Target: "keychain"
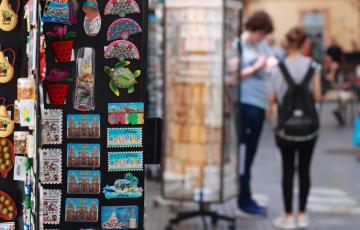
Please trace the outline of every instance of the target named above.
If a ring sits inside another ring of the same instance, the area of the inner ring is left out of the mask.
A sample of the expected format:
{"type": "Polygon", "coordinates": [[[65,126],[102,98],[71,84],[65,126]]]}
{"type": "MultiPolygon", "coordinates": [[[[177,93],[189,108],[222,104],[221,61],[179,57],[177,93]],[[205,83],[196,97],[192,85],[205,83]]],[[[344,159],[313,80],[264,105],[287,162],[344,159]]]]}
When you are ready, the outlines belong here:
{"type": "Polygon", "coordinates": [[[7,49],[1,50],[1,43],[0,46],[0,83],[6,83],[10,81],[13,78],[14,74],[14,66],[16,58],[15,51],[11,49],[7,49]],[[6,57],[5,59],[5,53],[8,51],[10,51],[13,57],[12,63],[9,63],[9,62],[6,57]]]}
{"type": "Polygon", "coordinates": [[[11,135],[13,133],[14,129],[14,121],[8,116],[7,112],[7,108],[14,105],[5,105],[5,98],[1,97],[0,98],[3,99],[3,103],[0,106],[0,137],[7,137],[11,135]]]}
{"type": "Polygon", "coordinates": [[[9,4],[8,0],[2,0],[0,6],[1,16],[0,25],[0,29],[1,29],[8,32],[8,31],[12,31],[17,26],[19,9],[20,9],[20,1],[18,0],[17,1],[18,6],[16,12],[14,12],[9,4]]]}

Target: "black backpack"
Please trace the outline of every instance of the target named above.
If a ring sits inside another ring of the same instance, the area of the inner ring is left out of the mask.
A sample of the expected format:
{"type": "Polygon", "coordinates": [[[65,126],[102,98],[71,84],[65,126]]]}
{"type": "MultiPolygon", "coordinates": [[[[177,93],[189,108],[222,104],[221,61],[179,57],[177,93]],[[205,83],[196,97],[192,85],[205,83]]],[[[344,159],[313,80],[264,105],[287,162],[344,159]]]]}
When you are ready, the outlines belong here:
{"type": "Polygon", "coordinates": [[[305,141],[313,139],[317,136],[319,128],[319,121],[313,96],[309,89],[309,84],[313,77],[315,70],[312,61],[304,79],[300,84],[296,84],[290,75],[284,63],[279,63],[279,67],[285,80],[288,85],[288,89],[284,97],[281,105],[279,105],[278,126],[277,135],[282,138],[291,141],[305,141]]]}

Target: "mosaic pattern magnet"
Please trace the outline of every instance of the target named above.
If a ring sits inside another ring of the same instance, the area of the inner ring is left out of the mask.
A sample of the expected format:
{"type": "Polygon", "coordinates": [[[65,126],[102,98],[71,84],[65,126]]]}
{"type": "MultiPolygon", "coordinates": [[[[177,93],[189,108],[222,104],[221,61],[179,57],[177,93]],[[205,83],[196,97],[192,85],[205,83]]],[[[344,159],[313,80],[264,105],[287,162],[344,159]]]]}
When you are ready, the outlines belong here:
{"type": "Polygon", "coordinates": [[[108,170],[109,172],[128,171],[142,171],[143,169],[143,154],[142,150],[137,152],[110,152],[108,156],[108,170]]]}
{"type": "Polygon", "coordinates": [[[68,198],[66,199],[65,208],[65,221],[68,222],[98,222],[99,208],[99,203],[98,199],[75,198],[68,198]]]}
{"type": "Polygon", "coordinates": [[[99,170],[69,170],[67,174],[67,193],[70,194],[98,194],[100,193],[101,181],[101,174],[99,170]]]}
{"type": "Polygon", "coordinates": [[[42,149],[40,153],[40,179],[43,185],[44,184],[61,184],[62,180],[62,153],[61,149],[42,149]]]}
{"type": "Polygon", "coordinates": [[[62,110],[56,109],[58,110],[56,110],[47,109],[43,111],[42,116],[42,127],[41,138],[42,144],[61,144],[62,142],[62,123],[63,117],[62,110]]]}
{"type": "Polygon", "coordinates": [[[138,14],[140,13],[140,9],[138,3],[134,0],[109,0],[106,6],[104,11],[104,15],[117,15],[121,17],[125,17],[127,15],[136,13],[138,14]]]}
{"type": "Polygon", "coordinates": [[[105,206],[101,208],[101,225],[102,229],[137,229],[138,227],[138,207],[136,206],[105,206]]]}
{"type": "Polygon", "coordinates": [[[129,198],[140,198],[143,194],[143,188],[137,186],[139,181],[137,177],[136,177],[131,173],[126,173],[124,179],[117,179],[114,183],[114,184],[110,186],[108,185],[103,188],[103,192],[105,196],[106,199],[110,199],[129,198]]]}
{"type": "Polygon", "coordinates": [[[131,147],[142,147],[142,128],[108,128],[107,133],[107,144],[108,148],[112,148],[131,147]]]}
{"type": "Polygon", "coordinates": [[[108,120],[109,124],[114,125],[140,125],[144,124],[144,104],[142,103],[109,103],[108,106],[108,120]]]}
{"type": "Polygon", "coordinates": [[[109,44],[105,49],[104,56],[106,59],[115,58],[120,59],[118,60],[123,61],[126,59],[135,59],[139,60],[140,58],[140,54],[138,48],[132,43],[128,41],[124,40],[117,40],[109,44]]]}
{"type": "Polygon", "coordinates": [[[99,168],[100,166],[100,145],[98,144],[67,144],[67,167],[82,168],[99,168]]]}
{"type": "Polygon", "coordinates": [[[71,139],[78,138],[99,138],[100,136],[100,115],[96,114],[69,114],[71,115],[67,115],[67,137],[71,139]]]}
{"type": "Polygon", "coordinates": [[[130,35],[133,35],[142,32],[142,30],[139,24],[135,21],[131,19],[127,18],[123,18],[115,21],[109,26],[107,33],[107,40],[110,41],[116,40],[118,39],[127,40],[130,35]]]}
{"type": "Polygon", "coordinates": [[[45,224],[59,224],[60,222],[61,205],[61,201],[62,195],[61,190],[55,190],[45,189],[43,190],[42,199],[42,207],[43,213],[42,217],[44,225],[45,224]]]}

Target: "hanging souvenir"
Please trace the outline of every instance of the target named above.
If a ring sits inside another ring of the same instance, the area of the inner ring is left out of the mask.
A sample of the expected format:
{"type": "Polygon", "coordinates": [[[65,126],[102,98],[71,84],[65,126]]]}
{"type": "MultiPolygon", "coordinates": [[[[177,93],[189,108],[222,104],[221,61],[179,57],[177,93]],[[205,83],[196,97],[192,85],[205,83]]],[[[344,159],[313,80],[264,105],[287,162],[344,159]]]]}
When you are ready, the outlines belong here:
{"type": "Polygon", "coordinates": [[[0,204],[2,208],[0,210],[0,218],[3,219],[7,221],[11,221],[15,219],[17,215],[17,210],[16,205],[14,201],[6,192],[0,191],[0,204]]]}
{"type": "Polygon", "coordinates": [[[56,69],[52,69],[45,78],[46,83],[46,87],[50,102],[53,105],[62,105],[64,104],[70,87],[69,83],[73,81],[73,80],[69,75],[68,71],[61,71],[56,69]]]}
{"type": "Polygon", "coordinates": [[[33,78],[18,78],[17,81],[17,96],[18,100],[35,99],[35,79],[33,78]]]}
{"type": "Polygon", "coordinates": [[[122,61],[126,59],[135,59],[139,60],[140,59],[140,55],[137,47],[132,43],[128,41],[124,40],[117,40],[113,42],[110,45],[105,48],[105,52],[104,55],[106,59],[112,58],[116,58],[122,61]]]}
{"type": "Polygon", "coordinates": [[[68,3],[68,0],[47,0],[45,5],[43,14],[42,19],[43,22],[58,23],[69,25],[71,25],[71,22],[70,7],[68,3]]]}
{"type": "Polygon", "coordinates": [[[101,27],[101,18],[98,7],[98,4],[96,0],[87,0],[83,5],[83,10],[85,14],[84,23],[84,30],[87,35],[91,37],[93,37],[97,35],[100,31],[101,27]]]}
{"type": "Polygon", "coordinates": [[[1,16],[0,25],[0,29],[4,31],[12,31],[17,26],[18,20],[18,15],[20,7],[20,1],[18,0],[17,1],[18,6],[16,12],[12,9],[9,3],[9,0],[2,0],[0,6],[1,16]]]}
{"type": "Polygon", "coordinates": [[[140,9],[138,3],[134,0],[109,0],[105,8],[104,13],[106,15],[119,15],[120,17],[124,17],[127,15],[136,13],[138,14],[140,13],[140,9]]]}
{"type": "Polygon", "coordinates": [[[95,87],[95,49],[86,47],[88,48],[82,48],[78,49],[77,54],[76,60],[77,68],[77,76],[75,85],[74,96],[74,100],[73,104],[75,109],[83,111],[89,111],[95,109],[95,98],[94,100],[95,91],[94,93],[95,87]]]}
{"type": "Polygon", "coordinates": [[[56,26],[51,29],[53,30],[48,32],[47,31],[46,36],[50,43],[50,45],[54,53],[55,57],[58,62],[70,62],[71,60],[74,43],[73,39],[77,36],[75,31],[68,31],[68,27],[65,25],[63,26],[56,26]]]}
{"type": "Polygon", "coordinates": [[[120,62],[116,65],[114,69],[109,68],[111,67],[106,66],[104,69],[105,72],[110,78],[109,86],[111,90],[116,96],[120,96],[120,92],[119,89],[127,89],[128,94],[134,93],[135,89],[134,85],[137,83],[136,78],[140,77],[141,71],[139,70],[134,71],[136,72],[132,72],[129,68],[125,68],[130,64],[129,60],[124,62],[120,62]]]}
{"type": "Polygon", "coordinates": [[[9,139],[5,138],[0,138],[0,173],[4,179],[5,178],[7,177],[9,172],[13,167],[15,159],[14,146],[12,142],[9,139]]]}
{"type": "Polygon", "coordinates": [[[107,40],[110,41],[114,40],[119,39],[127,40],[130,35],[133,35],[141,32],[142,30],[139,24],[135,21],[131,19],[127,18],[123,18],[115,21],[109,26],[107,33],[107,40]]]}
{"type": "Polygon", "coordinates": [[[0,106],[0,137],[7,137],[11,135],[13,133],[14,129],[14,122],[9,116],[7,112],[7,107],[12,106],[12,105],[5,106],[5,100],[3,97],[3,102],[0,106]]]}
{"type": "Polygon", "coordinates": [[[15,51],[11,49],[3,49],[5,50],[1,51],[1,44],[0,46],[0,83],[6,83],[8,82],[13,78],[14,74],[14,66],[16,58],[15,51]],[[5,58],[5,54],[8,50],[12,55],[12,59],[13,57],[12,63],[9,62],[7,58],[5,58]]]}

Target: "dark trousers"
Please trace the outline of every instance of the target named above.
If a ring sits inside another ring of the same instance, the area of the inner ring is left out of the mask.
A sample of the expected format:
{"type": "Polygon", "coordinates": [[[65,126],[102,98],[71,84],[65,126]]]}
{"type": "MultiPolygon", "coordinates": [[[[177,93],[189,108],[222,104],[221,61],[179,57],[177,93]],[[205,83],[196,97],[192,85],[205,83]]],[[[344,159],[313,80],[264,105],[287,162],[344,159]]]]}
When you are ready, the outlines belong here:
{"type": "Polygon", "coordinates": [[[241,152],[243,162],[240,162],[240,173],[238,205],[240,206],[249,204],[252,200],[250,182],[251,184],[251,168],[253,164],[257,149],[260,136],[262,131],[265,115],[265,110],[261,108],[254,106],[246,104],[242,104],[238,106],[238,112],[240,124],[238,124],[239,129],[240,145],[244,145],[246,148],[239,148],[239,153],[241,150],[245,150],[242,154],[241,152]]]}
{"type": "Polygon", "coordinates": [[[283,196],[285,208],[285,213],[292,213],[293,211],[292,203],[293,193],[293,181],[295,173],[296,165],[299,176],[299,212],[305,212],[306,210],[307,201],[311,185],[310,173],[312,157],[316,141],[315,139],[310,141],[302,142],[293,142],[287,141],[277,137],[277,143],[281,153],[282,161],[282,182],[283,196]]]}

